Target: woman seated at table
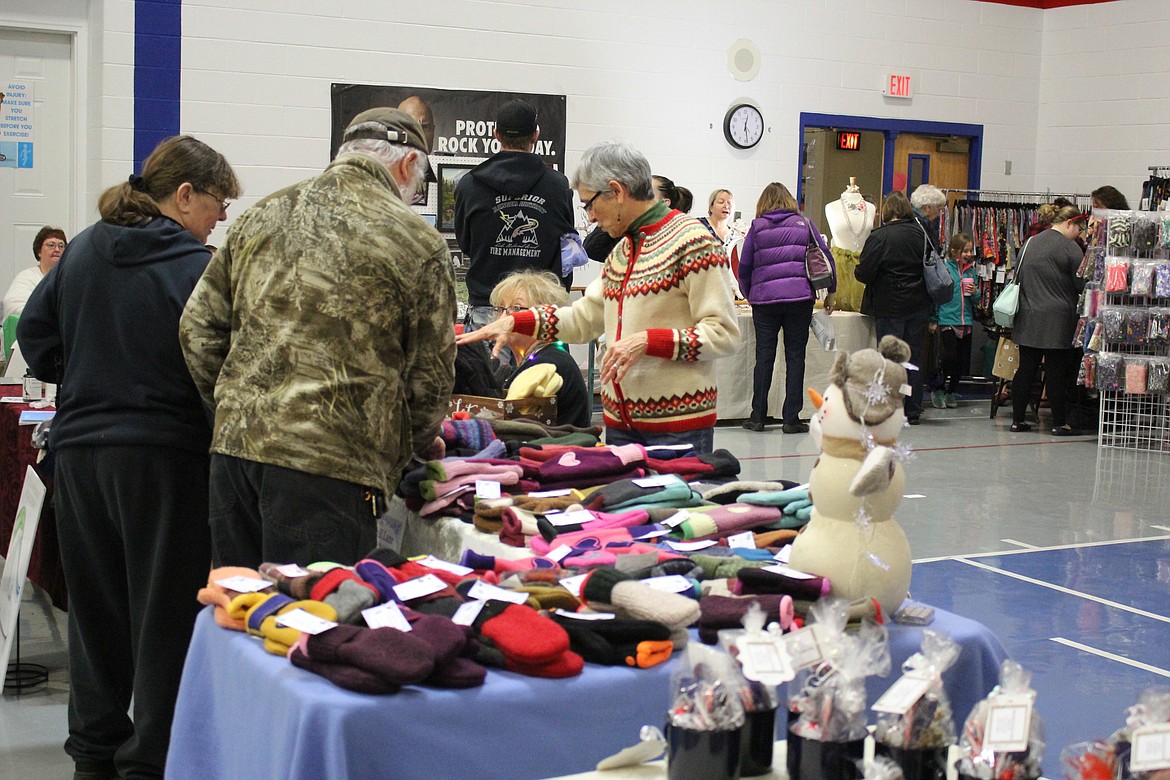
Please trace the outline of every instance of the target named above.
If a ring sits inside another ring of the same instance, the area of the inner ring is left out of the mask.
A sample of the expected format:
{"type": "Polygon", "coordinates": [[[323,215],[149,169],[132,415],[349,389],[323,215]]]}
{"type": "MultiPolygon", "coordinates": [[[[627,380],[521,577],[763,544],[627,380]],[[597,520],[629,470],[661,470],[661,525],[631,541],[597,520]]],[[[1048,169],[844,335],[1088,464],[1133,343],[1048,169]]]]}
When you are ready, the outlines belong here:
{"type": "Polygon", "coordinates": [[[607,444],[639,443],[644,445],[691,444],[699,454],[712,452],[717,390],[714,359],[732,353],[740,337],[730,284],[727,256],[715,235],[694,219],[669,208],[654,192],[648,160],[638,150],[622,142],[602,142],[585,151],[572,183],[588,218],[622,243],[608,256],[600,276],[587,287],[584,297],[570,306],[544,306],[505,315],[482,329],[459,336],[456,343],[495,339],[497,352],[513,332],[548,341],[559,339],[582,344],[605,334],[608,347],[601,368],[603,410],[607,444]]]}
{"type": "MultiPolygon", "coordinates": [[[[539,342],[532,336],[513,332],[509,343],[517,359],[515,369],[502,386],[508,398],[555,395],[557,400],[557,425],[591,426],[592,404],[579,367],[565,343],[560,341],[539,342]]],[[[499,316],[525,311],[534,306],[565,306],[568,302],[568,295],[557,278],[548,272],[522,271],[508,275],[496,285],[489,299],[499,316]]]]}

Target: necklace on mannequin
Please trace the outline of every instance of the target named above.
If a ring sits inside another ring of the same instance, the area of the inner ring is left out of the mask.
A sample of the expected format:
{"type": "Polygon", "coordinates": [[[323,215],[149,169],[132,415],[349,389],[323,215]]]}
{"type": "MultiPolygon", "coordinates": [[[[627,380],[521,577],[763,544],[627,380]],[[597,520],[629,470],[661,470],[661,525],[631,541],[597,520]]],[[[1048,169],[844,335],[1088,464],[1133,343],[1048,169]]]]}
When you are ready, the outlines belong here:
{"type": "Polygon", "coordinates": [[[862,199],[856,204],[850,204],[848,208],[843,198],[840,202],[849,232],[856,238],[860,238],[867,227],[868,217],[866,213],[866,202],[862,199]],[[856,228],[850,212],[856,212],[860,214],[860,223],[856,228]]]}

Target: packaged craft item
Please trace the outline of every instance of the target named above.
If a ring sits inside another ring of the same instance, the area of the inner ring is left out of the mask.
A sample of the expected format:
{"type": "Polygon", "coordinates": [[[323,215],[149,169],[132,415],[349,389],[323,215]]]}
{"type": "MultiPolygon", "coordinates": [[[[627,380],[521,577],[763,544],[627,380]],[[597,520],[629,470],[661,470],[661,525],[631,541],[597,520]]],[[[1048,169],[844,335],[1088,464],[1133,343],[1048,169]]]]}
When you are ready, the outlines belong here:
{"type": "Polygon", "coordinates": [[[1060,763],[1066,780],[1114,780],[1116,768],[1116,754],[1112,745],[1102,740],[1092,740],[1066,746],[1060,753],[1060,763]]]}
{"type": "Polygon", "coordinates": [[[1126,316],[1125,309],[1120,307],[1103,307],[1100,312],[1100,319],[1103,330],[1103,338],[1107,341],[1115,343],[1124,342],[1126,335],[1126,316]]]}
{"type": "Polygon", "coordinates": [[[860,776],[855,761],[861,758],[867,729],[865,681],[871,675],[886,676],[890,667],[888,638],[884,627],[867,620],[856,631],[845,632],[848,615],[847,603],[839,599],[823,599],[810,608],[811,626],[805,629],[820,633],[817,639],[823,660],[808,673],[790,683],[790,720],[787,759],[789,780],[854,780],[860,776]]]}
{"type": "Polygon", "coordinates": [[[1149,309],[1149,326],[1147,339],[1148,343],[1163,345],[1170,343],[1170,309],[1160,307],[1149,309]]]}
{"type": "Polygon", "coordinates": [[[1108,235],[1107,240],[1110,251],[1117,249],[1129,249],[1132,244],[1132,235],[1134,220],[1132,212],[1111,210],[1108,214],[1108,235]]]}
{"type": "Polygon", "coordinates": [[[1153,294],[1155,261],[1138,261],[1133,264],[1131,270],[1130,295],[1147,298],[1153,294]]]}
{"type": "Polygon", "coordinates": [[[1123,384],[1125,359],[1123,355],[1115,353],[1100,353],[1097,357],[1097,374],[1096,389],[1101,390],[1113,391],[1122,390],[1123,384]]]}
{"type": "Polygon", "coordinates": [[[749,607],[743,618],[743,629],[723,629],[718,632],[719,643],[739,665],[744,678],[739,688],[745,715],[741,736],[739,777],[753,777],[771,772],[776,735],[775,716],[780,704],[776,686],[793,678],[790,659],[783,647],[782,630],[778,622],[766,627],[767,615],[757,602],[749,607]]]}
{"type": "Polygon", "coordinates": [[[1147,392],[1147,372],[1148,364],[1146,360],[1142,359],[1136,359],[1132,357],[1126,360],[1125,367],[1125,391],[1129,394],[1143,394],[1147,392]]]}
{"type": "Polygon", "coordinates": [[[924,629],[921,649],[903,664],[903,675],[872,707],[878,714],[874,736],[877,744],[877,753],[891,758],[901,767],[906,780],[943,780],[946,776],[947,749],[956,741],[953,713],[941,676],[957,659],[961,649],[957,643],[943,634],[924,629]]]}
{"type": "Polygon", "coordinates": [[[743,679],[728,653],[692,641],[671,675],[673,698],[666,724],[668,779],[673,780],[730,780],[739,776],[741,729],[744,723],[743,699],[739,689],[743,679]]]}
{"type": "Polygon", "coordinates": [[[1154,296],[1162,298],[1170,298],[1170,263],[1162,262],[1156,264],[1154,275],[1154,296]]]}
{"type": "Polygon", "coordinates": [[[1127,292],[1129,284],[1129,274],[1130,262],[1128,258],[1117,256],[1106,257],[1105,278],[1105,292],[1127,292]]]}
{"type": "Polygon", "coordinates": [[[1000,682],[985,699],[977,703],[966,720],[959,743],[960,757],[957,766],[959,778],[977,778],[981,780],[1033,780],[1041,776],[1041,764],[1045,743],[1044,721],[1033,708],[1036,694],[1030,686],[1030,673],[1009,658],[1001,665],[1000,682]]]}
{"type": "Polygon", "coordinates": [[[1139,252],[1149,252],[1158,247],[1159,240],[1160,220],[1149,215],[1140,213],[1135,215],[1133,227],[1133,248],[1139,252]]]}
{"type": "Polygon", "coordinates": [[[1148,335],[1150,314],[1148,309],[1142,308],[1129,308],[1125,310],[1126,319],[1125,332],[1125,344],[1144,344],[1148,335]]]}
{"type": "Polygon", "coordinates": [[[1162,358],[1149,359],[1146,380],[1146,389],[1148,393],[1165,394],[1170,391],[1170,360],[1162,358]]]}
{"type": "Polygon", "coordinates": [[[1077,380],[1077,385],[1087,388],[1096,388],[1097,355],[1093,354],[1085,354],[1082,358],[1077,380]]]}
{"type": "Polygon", "coordinates": [[[1160,780],[1170,769],[1170,763],[1164,750],[1166,725],[1170,720],[1170,689],[1163,687],[1154,687],[1143,690],[1139,697],[1138,702],[1128,708],[1125,725],[1108,738],[1108,742],[1116,757],[1117,771],[1114,777],[1123,777],[1135,780],[1160,780]]]}

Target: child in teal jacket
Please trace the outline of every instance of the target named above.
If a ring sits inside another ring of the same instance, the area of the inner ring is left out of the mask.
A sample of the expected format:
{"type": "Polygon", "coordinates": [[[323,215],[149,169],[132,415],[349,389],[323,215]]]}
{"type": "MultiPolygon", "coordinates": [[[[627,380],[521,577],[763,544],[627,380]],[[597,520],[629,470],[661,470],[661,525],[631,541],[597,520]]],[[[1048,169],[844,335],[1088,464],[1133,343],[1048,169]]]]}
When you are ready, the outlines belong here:
{"type": "Polygon", "coordinates": [[[978,281],[973,262],[973,240],[969,234],[959,232],[949,242],[946,264],[954,281],[954,289],[951,300],[938,307],[930,325],[931,332],[939,329],[944,387],[931,393],[932,405],[936,408],[956,408],[958,404],[956,392],[961,378],[969,369],[974,319],[974,303],[978,295],[978,281]]]}

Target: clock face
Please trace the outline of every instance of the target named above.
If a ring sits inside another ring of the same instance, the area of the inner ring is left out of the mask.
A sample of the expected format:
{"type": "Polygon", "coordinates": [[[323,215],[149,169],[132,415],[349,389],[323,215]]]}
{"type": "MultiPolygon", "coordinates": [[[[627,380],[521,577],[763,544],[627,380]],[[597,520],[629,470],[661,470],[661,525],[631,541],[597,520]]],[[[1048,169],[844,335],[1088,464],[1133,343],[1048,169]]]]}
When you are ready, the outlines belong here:
{"type": "Polygon", "coordinates": [[[743,149],[754,147],[761,140],[764,130],[764,123],[761,112],[754,106],[747,104],[740,104],[731,107],[725,116],[724,123],[724,133],[727,140],[730,144],[738,148],[743,149]]]}

